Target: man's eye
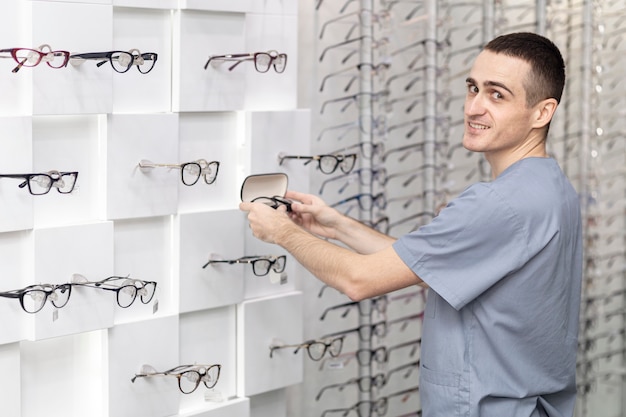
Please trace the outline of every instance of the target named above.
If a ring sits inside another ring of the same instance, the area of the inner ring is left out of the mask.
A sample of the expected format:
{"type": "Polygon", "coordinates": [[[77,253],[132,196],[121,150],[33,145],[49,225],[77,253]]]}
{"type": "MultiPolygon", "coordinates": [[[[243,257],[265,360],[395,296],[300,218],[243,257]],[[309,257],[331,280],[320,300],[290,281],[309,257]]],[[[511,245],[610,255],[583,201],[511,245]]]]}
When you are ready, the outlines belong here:
{"type": "Polygon", "coordinates": [[[503,97],[503,95],[497,91],[492,93],[492,97],[495,99],[502,99],[503,97]]]}

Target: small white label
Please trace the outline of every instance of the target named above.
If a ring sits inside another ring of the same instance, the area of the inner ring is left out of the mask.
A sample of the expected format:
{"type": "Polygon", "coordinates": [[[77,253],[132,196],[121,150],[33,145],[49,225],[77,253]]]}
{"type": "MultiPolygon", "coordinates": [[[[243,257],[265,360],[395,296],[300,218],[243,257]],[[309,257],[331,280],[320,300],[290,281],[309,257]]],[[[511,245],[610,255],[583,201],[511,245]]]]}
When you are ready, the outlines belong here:
{"type": "Polygon", "coordinates": [[[58,318],[58,309],[54,309],[52,315],[52,321],[55,322],[58,318]]]}
{"type": "Polygon", "coordinates": [[[205,401],[218,402],[220,402],[224,401],[224,397],[221,391],[211,390],[207,391],[206,391],[204,395],[205,401]]]}
{"type": "Polygon", "coordinates": [[[155,314],[158,310],[159,306],[158,299],[156,300],[155,301],[153,305],[152,313],[155,314]]]}

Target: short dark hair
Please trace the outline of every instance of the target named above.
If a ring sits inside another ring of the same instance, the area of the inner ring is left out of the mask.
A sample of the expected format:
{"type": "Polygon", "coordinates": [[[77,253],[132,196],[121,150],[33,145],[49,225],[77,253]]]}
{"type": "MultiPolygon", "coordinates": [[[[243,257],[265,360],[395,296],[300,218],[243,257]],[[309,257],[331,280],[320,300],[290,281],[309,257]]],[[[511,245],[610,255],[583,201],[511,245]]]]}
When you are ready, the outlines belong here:
{"type": "Polygon", "coordinates": [[[518,32],[498,36],[485,45],[484,49],[497,53],[519,58],[529,63],[531,67],[530,75],[524,82],[527,106],[530,107],[547,98],[553,98],[560,102],[565,82],[565,64],[559,49],[552,41],[540,35],[529,32],[518,32]]]}

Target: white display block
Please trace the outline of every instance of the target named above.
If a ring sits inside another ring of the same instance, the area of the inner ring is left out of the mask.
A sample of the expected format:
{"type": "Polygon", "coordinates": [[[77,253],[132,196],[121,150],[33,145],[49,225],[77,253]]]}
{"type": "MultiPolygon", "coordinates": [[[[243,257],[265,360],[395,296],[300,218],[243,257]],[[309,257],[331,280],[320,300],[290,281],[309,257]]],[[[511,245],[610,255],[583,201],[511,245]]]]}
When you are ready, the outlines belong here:
{"type": "MultiPolygon", "coordinates": [[[[0,233],[0,274],[3,278],[1,282],[0,291],[5,292],[21,289],[30,284],[25,284],[32,276],[32,241],[30,232],[14,232],[12,233],[0,233]]],[[[27,334],[26,329],[28,314],[22,309],[19,299],[0,297],[0,338],[0,344],[15,342],[26,339],[27,334]]]]}
{"type": "Polygon", "coordinates": [[[161,417],[177,415],[180,392],[177,379],[171,376],[162,376],[137,378],[133,384],[131,380],[143,365],[150,365],[159,372],[165,371],[180,365],[178,344],[179,321],[178,316],[174,315],[115,326],[109,330],[107,358],[108,356],[108,415],[124,417],[161,417]]]}
{"type": "Polygon", "coordinates": [[[3,394],[2,399],[3,403],[2,408],[3,415],[10,416],[21,416],[21,406],[20,402],[21,394],[20,361],[20,346],[17,342],[12,344],[0,345],[0,369],[2,369],[2,373],[0,373],[0,389],[3,394]]]}
{"type": "Polygon", "coordinates": [[[172,56],[171,11],[162,9],[114,8],[113,17],[113,41],[114,49],[124,50],[137,49],[142,53],[152,52],[157,53],[157,60],[152,70],[146,74],[140,73],[137,66],[133,66],[125,73],[114,73],[112,78],[113,92],[113,113],[152,113],[169,112],[171,108],[171,66],[172,56]]]}
{"type": "Polygon", "coordinates": [[[172,214],[177,212],[178,184],[181,180],[180,170],[161,167],[144,170],[139,167],[139,161],[146,160],[162,164],[178,164],[178,114],[116,114],[108,116],[106,144],[103,144],[106,169],[106,219],[118,219],[157,216],[172,214]]]}
{"type": "Polygon", "coordinates": [[[290,155],[297,155],[310,156],[310,125],[311,121],[309,108],[299,110],[275,111],[255,111],[245,112],[247,126],[244,146],[250,155],[249,165],[247,169],[249,173],[253,174],[277,172],[282,172],[288,175],[288,189],[307,192],[309,186],[309,180],[312,175],[320,175],[316,162],[314,161],[306,165],[300,160],[286,160],[280,166],[278,155],[282,153],[290,155]]]}
{"type": "Polygon", "coordinates": [[[173,57],[173,111],[183,112],[188,111],[222,111],[243,109],[246,92],[246,74],[248,70],[254,71],[253,64],[249,61],[239,65],[232,71],[228,71],[228,62],[215,67],[210,63],[206,70],[204,67],[210,55],[219,55],[247,53],[244,33],[245,15],[235,13],[207,12],[182,10],[177,12],[174,18],[174,49],[177,53],[173,57]]]}
{"type": "Polygon", "coordinates": [[[179,0],[179,7],[182,9],[231,12],[248,12],[252,11],[255,1],[253,0],[179,0]]]}
{"type": "MultiPolygon", "coordinates": [[[[94,280],[104,278],[112,275],[113,261],[113,222],[100,222],[96,223],[62,227],[40,228],[33,231],[34,251],[34,276],[32,284],[39,283],[56,284],[71,283],[73,274],[80,274],[94,280]]],[[[82,288],[73,286],[69,301],[63,308],[57,310],[49,300],[42,310],[35,314],[29,314],[30,338],[37,340],[107,328],[113,326],[114,309],[118,305],[109,292],[90,288],[82,288]]]]}
{"type": "Polygon", "coordinates": [[[295,384],[301,382],[303,377],[303,361],[307,351],[301,350],[297,355],[293,353],[293,348],[278,349],[270,359],[270,346],[274,343],[295,344],[303,342],[303,323],[302,292],[292,292],[279,295],[251,300],[247,300],[238,305],[237,326],[239,344],[238,349],[238,388],[239,396],[251,396],[295,384]]]}
{"type": "Polygon", "coordinates": [[[172,284],[171,275],[172,255],[171,251],[172,243],[171,227],[172,223],[171,216],[116,221],[114,229],[114,259],[116,275],[124,276],[128,275],[132,278],[158,282],[154,298],[147,304],[143,304],[138,298],[129,308],[116,308],[115,313],[115,324],[146,319],[155,315],[167,315],[176,313],[178,309],[177,289],[172,284]]]}
{"type": "Polygon", "coordinates": [[[213,406],[209,409],[204,410],[182,411],[177,414],[178,417],[251,417],[250,408],[250,398],[235,398],[213,406]]]}
{"type": "Polygon", "coordinates": [[[162,9],[169,10],[178,8],[178,0],[112,0],[113,6],[130,7],[139,8],[162,9]]]}
{"type": "Polygon", "coordinates": [[[191,364],[195,363],[209,365],[217,364],[221,365],[220,376],[214,388],[208,389],[202,384],[192,393],[181,396],[179,410],[186,412],[213,409],[221,409],[225,401],[236,396],[236,371],[237,367],[236,356],[236,306],[225,307],[180,315],[179,347],[180,351],[180,363],[185,364],[191,364]]]}
{"type": "MultiPolygon", "coordinates": [[[[259,13],[281,15],[285,16],[288,15],[298,15],[298,10],[299,4],[298,0],[266,0],[262,1],[253,1],[252,6],[251,13],[259,13]]],[[[309,3],[305,3],[305,7],[309,7],[309,3]]]]}
{"type": "MultiPolygon", "coordinates": [[[[11,72],[18,64],[15,60],[2,58],[0,62],[0,92],[0,115],[22,115],[31,113],[32,101],[32,68],[24,68],[15,74],[11,72]]],[[[30,2],[14,1],[0,2],[0,14],[3,18],[3,23],[0,27],[0,38],[3,44],[2,49],[17,48],[32,48],[31,44],[26,44],[25,40],[29,38],[27,34],[32,24],[30,20],[30,2]]]]}
{"type": "MultiPolygon", "coordinates": [[[[309,135],[310,129],[310,112],[307,108],[302,110],[245,112],[246,122],[246,140],[242,150],[250,156],[246,170],[253,174],[280,172],[285,173],[288,178],[287,188],[303,192],[308,192],[311,175],[319,175],[314,164],[303,165],[303,161],[295,160],[286,160],[280,166],[278,156],[281,152],[290,155],[310,155],[309,135]]],[[[285,272],[281,276],[282,280],[271,276],[259,277],[253,275],[252,271],[248,271],[246,276],[244,297],[247,299],[266,296],[279,292],[294,291],[297,287],[298,270],[302,267],[288,254],[285,272]]],[[[248,254],[277,255],[287,254],[283,249],[275,245],[263,242],[255,238],[248,227],[245,227],[245,249],[248,254]]]]}
{"type": "MultiPolygon", "coordinates": [[[[251,415],[255,417],[289,417],[287,410],[287,405],[288,401],[286,389],[280,389],[260,394],[251,398],[250,411],[251,415]]],[[[335,414],[335,417],[339,415],[335,414]]]]}
{"type": "MultiPolygon", "coordinates": [[[[0,131],[11,133],[0,136],[0,165],[2,169],[1,174],[21,174],[32,173],[32,133],[30,117],[0,117],[0,131]]],[[[18,188],[25,179],[0,178],[0,194],[2,201],[0,208],[0,232],[4,232],[29,229],[33,227],[33,199],[38,197],[30,194],[28,187],[18,188]]]]}
{"type": "MultiPolygon", "coordinates": [[[[112,111],[112,99],[111,78],[114,71],[110,65],[104,65],[98,68],[95,61],[88,61],[76,68],[69,62],[65,68],[54,69],[43,63],[33,68],[24,68],[19,71],[30,70],[33,74],[33,114],[42,115],[61,114],[108,113],[112,111]]],[[[36,48],[46,43],[53,50],[63,50],[73,53],[112,51],[112,5],[31,1],[32,13],[32,40],[34,44],[26,47],[36,48]],[[73,30],[59,30],[59,28],[70,28],[73,30]]]]}
{"type": "Polygon", "coordinates": [[[282,110],[296,108],[298,87],[297,81],[298,69],[297,53],[298,49],[297,41],[298,37],[297,15],[287,16],[268,14],[247,14],[245,24],[245,50],[241,51],[246,53],[263,52],[274,50],[279,53],[287,53],[287,64],[283,73],[276,73],[273,68],[263,74],[255,70],[253,62],[241,63],[233,72],[239,71],[246,74],[245,109],[250,110],[282,110]]]}
{"type": "Polygon", "coordinates": [[[23,417],[76,417],[81,416],[106,417],[106,396],[102,394],[106,391],[106,367],[102,365],[106,360],[103,349],[106,331],[96,331],[35,342],[20,342],[20,357],[21,381],[16,378],[16,384],[21,383],[21,414],[14,414],[23,417]]]}
{"type": "Polygon", "coordinates": [[[98,192],[98,180],[101,175],[98,165],[98,129],[100,117],[95,115],[77,115],[75,116],[36,116],[32,118],[33,156],[33,172],[46,172],[51,170],[64,171],[77,171],[78,175],[74,189],[70,194],[61,194],[54,188],[47,194],[34,197],[34,227],[43,227],[90,222],[98,218],[98,202],[101,197],[98,192]]]}
{"type": "Polygon", "coordinates": [[[231,209],[236,208],[239,203],[239,173],[241,164],[239,162],[239,147],[243,141],[244,131],[239,112],[199,112],[197,113],[182,113],[179,117],[179,160],[188,162],[203,158],[208,161],[218,161],[220,165],[216,180],[211,184],[207,184],[201,179],[194,186],[187,186],[179,182],[179,213],[231,209]]]}
{"type": "Polygon", "coordinates": [[[243,298],[244,270],[252,267],[247,264],[209,264],[205,269],[201,268],[209,259],[211,255],[220,259],[235,259],[245,255],[242,237],[244,230],[244,216],[238,209],[221,211],[181,214],[176,217],[175,236],[177,243],[175,251],[178,255],[178,285],[180,293],[180,312],[196,311],[234,304],[241,302],[243,298]]]}

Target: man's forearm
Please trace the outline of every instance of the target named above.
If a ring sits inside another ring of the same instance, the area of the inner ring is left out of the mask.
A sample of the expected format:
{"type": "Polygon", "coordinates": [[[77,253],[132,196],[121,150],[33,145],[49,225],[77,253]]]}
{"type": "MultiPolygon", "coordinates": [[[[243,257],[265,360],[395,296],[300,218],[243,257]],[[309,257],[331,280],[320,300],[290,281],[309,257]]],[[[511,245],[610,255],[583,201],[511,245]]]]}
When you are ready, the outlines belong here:
{"type": "Polygon", "coordinates": [[[379,232],[372,228],[348,216],[342,216],[335,229],[336,235],[336,239],[359,253],[367,254],[379,251],[391,245],[396,239],[379,232]]]}

